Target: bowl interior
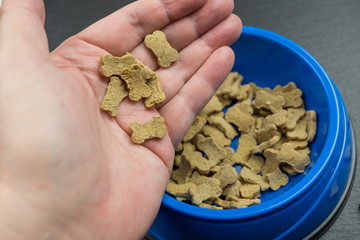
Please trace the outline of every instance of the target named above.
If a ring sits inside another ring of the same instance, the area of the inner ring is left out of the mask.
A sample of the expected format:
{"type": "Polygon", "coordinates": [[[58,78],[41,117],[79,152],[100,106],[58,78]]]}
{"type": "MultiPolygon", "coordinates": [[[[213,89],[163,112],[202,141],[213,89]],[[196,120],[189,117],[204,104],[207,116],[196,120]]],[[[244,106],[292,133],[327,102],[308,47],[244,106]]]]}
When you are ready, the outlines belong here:
{"type": "MultiPolygon", "coordinates": [[[[315,110],[317,115],[317,131],[316,136],[313,142],[309,144],[311,151],[310,157],[311,162],[303,174],[299,174],[295,176],[289,176],[290,180],[288,184],[276,191],[269,190],[262,193],[261,200],[263,203],[276,197],[287,191],[304,178],[314,165],[323,148],[328,133],[329,119],[329,112],[328,93],[320,77],[316,71],[303,56],[299,55],[289,46],[280,44],[269,37],[263,37],[256,35],[248,34],[244,32],[238,41],[232,47],[236,57],[234,66],[232,71],[236,71],[244,76],[243,85],[249,82],[253,82],[262,87],[268,87],[273,88],[277,85],[283,86],[292,81],[303,91],[303,98],[306,110],[315,110]]],[[[233,141],[232,148],[237,149],[237,142],[233,141]]]]}
{"type": "MultiPolygon", "coordinates": [[[[299,174],[295,176],[289,176],[290,180],[288,184],[276,191],[269,190],[262,193],[261,200],[262,204],[253,206],[246,209],[226,210],[224,211],[248,211],[262,208],[263,204],[276,198],[277,202],[281,202],[282,194],[290,190],[306,176],[315,164],[325,144],[329,130],[330,116],[329,111],[330,107],[329,100],[329,87],[327,82],[325,85],[324,72],[318,72],[323,69],[319,65],[311,56],[296,44],[276,34],[264,30],[248,27],[244,27],[243,32],[239,40],[231,46],[235,53],[235,63],[232,71],[236,71],[245,77],[243,83],[253,82],[262,87],[268,87],[273,88],[277,85],[283,86],[292,81],[303,91],[303,98],[306,110],[315,110],[317,115],[317,132],[314,141],[309,144],[311,152],[310,156],[311,162],[305,170],[304,174],[299,174]]],[[[168,207],[175,208],[182,213],[194,214],[194,207],[188,204],[178,201],[165,193],[163,204],[168,207]]],[[[207,214],[207,211],[220,212],[216,210],[202,209],[195,207],[202,213],[207,214]]],[[[235,138],[231,145],[236,151],[238,138],[235,138]]]]}

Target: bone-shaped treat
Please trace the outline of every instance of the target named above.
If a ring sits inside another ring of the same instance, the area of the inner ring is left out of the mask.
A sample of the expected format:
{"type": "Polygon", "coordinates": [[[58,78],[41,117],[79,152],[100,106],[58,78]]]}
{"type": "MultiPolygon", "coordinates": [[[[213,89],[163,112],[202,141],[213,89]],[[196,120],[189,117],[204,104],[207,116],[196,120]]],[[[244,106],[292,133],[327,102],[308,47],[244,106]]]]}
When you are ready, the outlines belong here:
{"type": "Polygon", "coordinates": [[[128,92],[125,86],[125,85],[119,77],[115,76],[114,76],[110,78],[110,82],[107,88],[107,90],[102,102],[101,108],[106,111],[112,116],[116,116],[118,114],[120,101],[121,102],[128,94],[128,92]]]}
{"type": "Polygon", "coordinates": [[[144,42],[146,46],[147,47],[155,54],[158,59],[158,62],[159,66],[164,67],[168,67],[170,66],[172,62],[176,61],[178,59],[179,55],[176,49],[172,48],[168,41],[167,40],[165,34],[161,31],[158,30],[153,32],[153,33],[146,36],[144,42]]]}
{"type": "Polygon", "coordinates": [[[136,122],[132,122],[130,125],[130,129],[132,133],[131,138],[134,143],[142,144],[145,140],[153,138],[162,138],[166,135],[167,129],[165,124],[164,123],[164,118],[160,116],[155,116],[157,117],[153,117],[150,121],[143,123],[136,122]]]}

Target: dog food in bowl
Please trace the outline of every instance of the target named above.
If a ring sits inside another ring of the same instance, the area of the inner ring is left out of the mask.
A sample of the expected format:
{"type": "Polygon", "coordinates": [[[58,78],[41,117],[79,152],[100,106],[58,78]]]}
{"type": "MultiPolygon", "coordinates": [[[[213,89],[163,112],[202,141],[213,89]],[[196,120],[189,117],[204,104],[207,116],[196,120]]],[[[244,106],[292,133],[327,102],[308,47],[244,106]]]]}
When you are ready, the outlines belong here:
{"type": "MultiPolygon", "coordinates": [[[[164,194],[159,212],[149,232],[149,236],[155,239],[266,239],[303,239],[318,236],[334,219],[344,203],[351,187],[355,166],[355,152],[353,135],[351,125],[341,95],[334,84],[320,65],[312,56],[297,44],[277,34],[257,28],[245,26],[239,40],[231,46],[235,54],[235,63],[232,71],[240,73],[244,77],[242,84],[255,83],[257,87],[273,89],[278,85],[283,87],[292,82],[302,91],[302,97],[306,110],[315,110],[317,119],[317,128],[316,135],[309,146],[309,153],[310,162],[303,173],[288,177],[290,181],[284,186],[275,191],[271,190],[261,192],[261,204],[257,204],[243,208],[221,210],[204,208],[180,201],[167,193],[164,194]]],[[[222,112],[212,117],[212,125],[222,126],[222,133],[227,133],[227,138],[235,134],[222,119],[222,112]]],[[[226,146],[229,142],[212,128],[205,125],[202,131],[222,137],[217,143],[226,146]]],[[[222,106],[217,101],[212,101],[205,111],[209,112],[222,106]]],[[[256,196],[256,188],[246,193],[240,193],[252,199],[256,196]]],[[[264,154],[269,158],[276,153],[272,150],[265,150],[264,154]]],[[[186,149],[192,152],[192,147],[184,143],[182,152],[186,149]]],[[[250,138],[242,140],[239,136],[238,141],[251,144],[250,138]]],[[[291,114],[297,116],[303,113],[292,110],[291,114]]],[[[223,198],[211,205],[217,207],[223,198]]],[[[235,141],[231,141],[234,146],[241,146],[235,141]]],[[[294,126],[293,122],[289,123],[289,127],[294,126]]],[[[257,158],[251,161],[262,161],[257,158]]],[[[201,136],[195,141],[201,141],[201,136]]],[[[314,118],[313,114],[308,117],[314,118]]]]}
{"type": "Polygon", "coordinates": [[[243,78],[238,72],[231,72],[205,108],[197,117],[177,149],[172,177],[167,188],[167,192],[178,200],[190,203],[201,207],[214,209],[235,208],[241,208],[260,203],[261,192],[269,190],[275,191],[288,184],[290,176],[303,173],[306,167],[310,163],[308,143],[313,141],[316,131],[316,113],[312,110],[306,111],[302,98],[302,92],[292,81],[285,86],[278,85],[274,89],[258,87],[255,83],[242,84],[243,78]]]}

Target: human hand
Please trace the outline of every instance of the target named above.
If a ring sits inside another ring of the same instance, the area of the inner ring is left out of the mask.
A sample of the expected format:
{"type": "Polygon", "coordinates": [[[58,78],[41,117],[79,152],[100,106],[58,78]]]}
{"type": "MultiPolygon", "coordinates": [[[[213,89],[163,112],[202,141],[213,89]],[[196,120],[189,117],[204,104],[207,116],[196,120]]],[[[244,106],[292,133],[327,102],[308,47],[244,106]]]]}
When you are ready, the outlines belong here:
{"type": "Polygon", "coordinates": [[[138,239],[145,235],[156,215],[171,172],[175,146],[179,143],[195,117],[211,97],[231,69],[234,59],[233,53],[229,47],[239,36],[241,31],[241,21],[232,13],[233,0],[139,0],[103,19],[76,35],[68,39],[50,54],[48,49],[46,34],[43,27],[45,16],[43,2],[39,0],[4,0],[0,13],[0,218],[0,239],[138,239]],[[109,81],[99,74],[100,56],[108,52],[116,56],[121,56],[128,51],[159,74],[162,87],[167,97],[165,103],[155,109],[146,109],[142,101],[134,102],[126,99],[120,104],[118,117],[111,117],[99,108],[109,81]],[[179,51],[179,60],[169,68],[160,70],[155,59],[142,43],[144,37],[157,29],[164,31],[171,45],[179,51]],[[162,139],[147,140],[142,146],[132,143],[130,139],[129,124],[134,121],[143,122],[159,115],[164,116],[169,134],[162,139]]]}

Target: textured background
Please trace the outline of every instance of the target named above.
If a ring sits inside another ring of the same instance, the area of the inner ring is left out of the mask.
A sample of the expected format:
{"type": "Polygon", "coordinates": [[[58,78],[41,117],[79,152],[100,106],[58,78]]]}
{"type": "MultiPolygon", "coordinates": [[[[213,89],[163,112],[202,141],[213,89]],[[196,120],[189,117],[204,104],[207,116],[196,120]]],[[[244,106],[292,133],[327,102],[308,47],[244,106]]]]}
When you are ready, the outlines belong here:
{"type": "MultiPolygon", "coordinates": [[[[280,34],[294,41],[303,47],[318,60],[330,77],[335,83],[344,98],[345,104],[351,118],[355,133],[359,132],[360,124],[360,113],[359,109],[360,93],[360,1],[356,0],[294,0],[290,1],[282,0],[236,0],[234,12],[242,18],[244,25],[260,27],[280,34]]],[[[132,1],[128,0],[56,0],[45,0],[47,14],[46,29],[48,34],[50,50],[52,50],[68,37],[78,32],[87,26],[132,1]]],[[[360,175],[360,164],[357,164],[357,176],[349,199],[339,217],[327,232],[322,236],[320,240],[360,239],[360,215],[359,211],[360,197],[359,179],[360,175]]],[[[359,141],[356,148],[359,149],[359,141]]]]}

